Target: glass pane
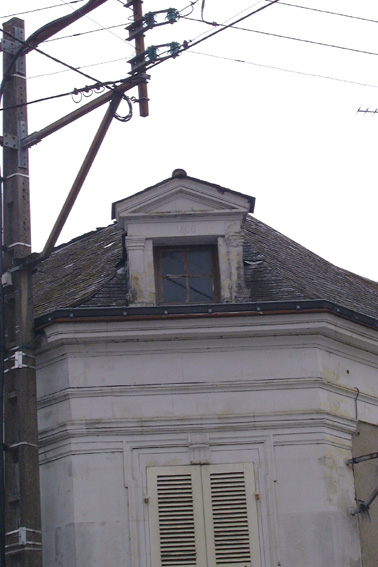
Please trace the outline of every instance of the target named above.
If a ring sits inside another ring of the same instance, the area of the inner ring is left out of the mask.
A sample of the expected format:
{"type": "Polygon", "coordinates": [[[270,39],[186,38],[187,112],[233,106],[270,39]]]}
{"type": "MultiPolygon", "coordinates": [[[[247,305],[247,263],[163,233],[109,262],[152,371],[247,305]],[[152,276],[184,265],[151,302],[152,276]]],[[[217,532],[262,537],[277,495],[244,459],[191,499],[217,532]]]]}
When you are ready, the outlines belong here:
{"type": "Polygon", "coordinates": [[[161,275],[164,276],[168,274],[175,275],[185,275],[184,258],[184,250],[161,250],[160,254],[161,262],[161,275]]]}
{"type": "Polygon", "coordinates": [[[184,277],[176,278],[169,278],[165,277],[162,279],[163,283],[163,301],[167,303],[186,303],[186,288],[185,284],[186,280],[184,277]]]}
{"type": "Polygon", "coordinates": [[[211,277],[200,277],[196,278],[192,277],[193,278],[189,278],[190,294],[190,302],[205,302],[214,301],[214,295],[212,279],[211,277]]]}
{"type": "Polygon", "coordinates": [[[188,275],[193,275],[212,274],[212,264],[211,251],[208,249],[201,250],[187,250],[188,275]]]}

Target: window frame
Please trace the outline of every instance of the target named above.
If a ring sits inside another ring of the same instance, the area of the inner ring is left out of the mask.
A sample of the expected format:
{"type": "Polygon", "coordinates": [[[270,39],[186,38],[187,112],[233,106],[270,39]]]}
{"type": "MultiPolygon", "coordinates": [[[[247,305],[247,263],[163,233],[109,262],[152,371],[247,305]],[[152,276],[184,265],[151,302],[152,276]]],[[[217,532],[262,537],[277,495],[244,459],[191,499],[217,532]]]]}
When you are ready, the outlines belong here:
{"type": "Polygon", "coordinates": [[[156,298],[157,304],[166,305],[184,304],[189,305],[208,303],[216,303],[219,301],[220,281],[217,250],[217,246],[210,244],[197,245],[167,245],[154,247],[155,282],[156,298]],[[165,301],[163,290],[163,281],[164,277],[161,272],[161,263],[162,265],[161,255],[162,251],[182,251],[184,254],[184,260],[185,272],[182,277],[185,277],[185,294],[186,298],[185,302],[173,301],[165,301]],[[210,252],[211,264],[211,274],[205,277],[211,278],[213,293],[213,299],[209,299],[205,301],[190,301],[190,293],[189,278],[203,275],[201,274],[189,273],[187,261],[187,252],[206,250],[210,252]]]}

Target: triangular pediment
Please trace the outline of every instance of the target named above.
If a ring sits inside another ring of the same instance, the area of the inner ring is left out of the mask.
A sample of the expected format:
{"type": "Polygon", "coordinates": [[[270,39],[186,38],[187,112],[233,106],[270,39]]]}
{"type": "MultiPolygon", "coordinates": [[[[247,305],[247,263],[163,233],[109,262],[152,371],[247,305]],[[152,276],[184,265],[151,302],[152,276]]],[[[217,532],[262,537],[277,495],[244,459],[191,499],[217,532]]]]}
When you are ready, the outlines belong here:
{"type": "Polygon", "coordinates": [[[114,204],[113,210],[117,219],[151,215],[191,214],[208,214],[230,211],[250,212],[253,198],[227,189],[191,178],[185,177],[184,179],[173,178],[125,199],[114,204]]]}
{"type": "Polygon", "coordinates": [[[159,194],[149,195],[149,199],[145,200],[141,203],[135,203],[129,213],[138,214],[171,213],[194,213],[236,209],[235,204],[230,202],[225,199],[220,199],[208,192],[205,192],[183,186],[179,186],[168,191],[160,192],[159,194]]]}

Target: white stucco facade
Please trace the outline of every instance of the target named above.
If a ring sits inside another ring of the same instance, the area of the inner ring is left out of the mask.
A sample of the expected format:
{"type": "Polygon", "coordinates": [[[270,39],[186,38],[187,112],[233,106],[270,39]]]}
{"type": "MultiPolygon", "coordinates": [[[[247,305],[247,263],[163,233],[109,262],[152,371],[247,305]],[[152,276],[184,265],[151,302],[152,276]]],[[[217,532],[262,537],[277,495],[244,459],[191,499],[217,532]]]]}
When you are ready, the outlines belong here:
{"type": "Polygon", "coordinates": [[[353,471],[345,463],[351,457],[352,441],[358,421],[378,424],[377,343],[376,331],[327,313],[270,315],[232,314],[221,316],[192,316],[149,318],[109,322],[69,322],[47,325],[38,352],[38,383],[44,564],[49,566],[102,567],[106,565],[134,567],[156,567],[151,557],[150,489],[147,483],[147,469],[155,467],[182,467],[248,463],[254,471],[256,515],[258,556],[255,567],[360,567],[361,551],[357,517],[349,513],[356,506],[353,471]]]}
{"type": "MultiPolygon", "coordinates": [[[[366,314],[364,302],[352,302],[367,290],[359,280],[343,295],[346,274],[331,269],[314,256],[298,253],[298,246],[267,228],[245,230],[246,216],[253,208],[253,198],[186,176],[182,170],[175,170],[172,178],[113,205],[120,254],[112,256],[113,274],[125,279],[121,307],[111,310],[112,296],[106,304],[92,302],[92,291],[77,310],[69,308],[49,314],[39,321],[37,364],[44,566],[57,567],[374,567],[375,534],[363,530],[363,518],[353,513],[370,473],[362,471],[357,481],[348,460],[361,451],[373,451],[378,422],[378,340],[375,320],[352,310],[356,304],[366,314]],[[187,254],[211,248],[205,267],[188,268],[187,254]],[[332,296],[346,303],[316,302],[328,285],[332,296]],[[174,251],[164,272],[161,268],[162,248],[174,251]],[[171,285],[180,288],[182,303],[175,303],[175,292],[160,293],[171,285]],[[200,295],[198,289],[211,283],[218,293],[200,295]],[[266,300],[265,308],[256,300],[259,285],[266,300]],[[203,303],[194,302],[190,295],[195,287],[203,303]],[[179,268],[173,268],[175,253],[183,259],[179,268]],[[281,269],[275,269],[277,254],[281,254],[281,269]],[[313,292],[310,278],[318,278],[318,285],[313,292]]],[[[91,270],[81,259],[76,273],[91,270]]],[[[100,240],[100,250],[116,244],[100,240]]],[[[74,296],[67,305],[78,305],[74,296]]]]}

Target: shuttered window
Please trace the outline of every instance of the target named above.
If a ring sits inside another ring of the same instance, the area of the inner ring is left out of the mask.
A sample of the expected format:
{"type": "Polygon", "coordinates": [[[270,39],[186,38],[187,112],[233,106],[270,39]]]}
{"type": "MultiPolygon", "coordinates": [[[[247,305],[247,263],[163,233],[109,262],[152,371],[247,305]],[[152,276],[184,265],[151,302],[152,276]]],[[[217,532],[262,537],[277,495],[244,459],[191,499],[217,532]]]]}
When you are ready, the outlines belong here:
{"type": "Polygon", "coordinates": [[[147,469],[151,547],[151,567],[259,567],[260,563],[254,479],[253,468],[250,464],[235,465],[203,465],[168,467],[155,467],[147,469]]]}

